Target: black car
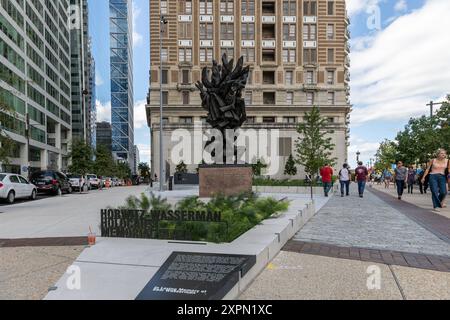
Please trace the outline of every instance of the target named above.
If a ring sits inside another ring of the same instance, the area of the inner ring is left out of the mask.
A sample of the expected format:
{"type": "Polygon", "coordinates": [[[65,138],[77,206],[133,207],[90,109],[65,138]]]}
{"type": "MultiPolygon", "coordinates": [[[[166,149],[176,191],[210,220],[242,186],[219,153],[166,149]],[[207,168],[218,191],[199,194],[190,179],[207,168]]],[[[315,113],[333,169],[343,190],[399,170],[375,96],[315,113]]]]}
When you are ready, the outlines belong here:
{"type": "Polygon", "coordinates": [[[52,170],[44,170],[35,172],[31,175],[30,180],[37,188],[38,192],[42,192],[55,194],[59,195],[63,193],[63,192],[70,193],[72,192],[72,188],[69,179],[66,175],[61,172],[52,170]]]}

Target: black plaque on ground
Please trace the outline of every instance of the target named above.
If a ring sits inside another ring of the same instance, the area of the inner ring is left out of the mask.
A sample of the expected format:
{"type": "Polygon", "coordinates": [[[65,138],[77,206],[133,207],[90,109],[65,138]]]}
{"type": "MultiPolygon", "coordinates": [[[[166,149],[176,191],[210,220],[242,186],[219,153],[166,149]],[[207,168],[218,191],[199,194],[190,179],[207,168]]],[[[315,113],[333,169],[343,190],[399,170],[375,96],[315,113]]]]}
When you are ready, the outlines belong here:
{"type": "Polygon", "coordinates": [[[136,300],[221,300],[238,282],[240,277],[244,276],[254,265],[256,261],[256,256],[248,255],[238,255],[203,253],[173,252],[136,298],[136,300]]]}

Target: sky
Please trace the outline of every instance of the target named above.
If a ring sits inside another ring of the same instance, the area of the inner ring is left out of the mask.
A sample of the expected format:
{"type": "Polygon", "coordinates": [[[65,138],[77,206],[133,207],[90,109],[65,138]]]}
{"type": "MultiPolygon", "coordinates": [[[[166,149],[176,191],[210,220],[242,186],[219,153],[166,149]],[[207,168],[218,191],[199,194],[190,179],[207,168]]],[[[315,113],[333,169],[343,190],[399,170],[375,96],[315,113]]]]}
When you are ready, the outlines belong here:
{"type": "MultiPolygon", "coordinates": [[[[450,27],[450,20],[447,16],[450,11],[450,0],[347,0],[347,8],[351,22],[350,27],[351,37],[350,98],[353,108],[351,115],[350,133],[349,162],[351,166],[355,166],[357,150],[361,152],[360,159],[366,163],[374,156],[380,142],[386,138],[393,139],[410,118],[430,113],[426,105],[430,100],[441,101],[450,91],[450,38],[448,34],[450,27]]],[[[133,0],[134,97],[135,107],[135,143],[139,147],[141,161],[149,162],[150,150],[149,129],[146,124],[145,101],[148,89],[149,49],[149,0],[133,0]]],[[[97,117],[99,121],[105,120],[110,121],[109,44],[108,0],[89,0],[90,20],[90,32],[93,39],[93,51],[96,62],[97,117]]]]}

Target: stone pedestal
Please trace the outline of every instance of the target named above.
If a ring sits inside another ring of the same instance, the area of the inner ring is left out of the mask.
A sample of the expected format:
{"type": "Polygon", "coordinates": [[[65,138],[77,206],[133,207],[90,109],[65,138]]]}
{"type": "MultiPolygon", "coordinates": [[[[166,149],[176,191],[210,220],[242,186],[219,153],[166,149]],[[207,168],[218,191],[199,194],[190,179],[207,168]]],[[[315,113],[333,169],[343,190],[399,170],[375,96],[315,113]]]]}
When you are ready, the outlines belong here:
{"type": "Polygon", "coordinates": [[[199,197],[210,197],[216,194],[221,194],[229,196],[252,191],[252,169],[251,165],[199,165],[199,197]]]}

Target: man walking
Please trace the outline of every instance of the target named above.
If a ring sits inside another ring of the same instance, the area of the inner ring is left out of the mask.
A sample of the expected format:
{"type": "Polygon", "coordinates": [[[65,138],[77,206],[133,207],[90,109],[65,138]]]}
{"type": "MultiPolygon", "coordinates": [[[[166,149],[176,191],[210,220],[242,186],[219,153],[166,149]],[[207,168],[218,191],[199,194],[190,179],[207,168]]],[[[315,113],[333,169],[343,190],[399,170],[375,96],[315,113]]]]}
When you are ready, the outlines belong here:
{"type": "Polygon", "coordinates": [[[403,162],[399,161],[395,170],[394,171],[395,178],[397,189],[398,199],[401,200],[406,184],[406,182],[408,175],[406,167],[403,166],[403,162]]]}
{"type": "Polygon", "coordinates": [[[330,164],[326,163],[325,166],[320,169],[320,174],[322,178],[322,185],[323,183],[325,197],[328,197],[328,194],[331,189],[332,185],[332,181],[333,169],[328,165],[330,164]]]}
{"type": "Polygon", "coordinates": [[[348,169],[348,164],[344,164],[342,169],[339,172],[339,179],[340,183],[341,197],[344,197],[344,189],[345,187],[346,195],[347,196],[349,196],[350,177],[350,173],[348,169]]]}
{"type": "Polygon", "coordinates": [[[367,167],[363,166],[363,162],[361,160],[359,163],[358,161],[358,166],[355,170],[355,179],[358,185],[358,190],[360,199],[361,198],[363,198],[364,191],[368,176],[368,171],[367,167]]]}

